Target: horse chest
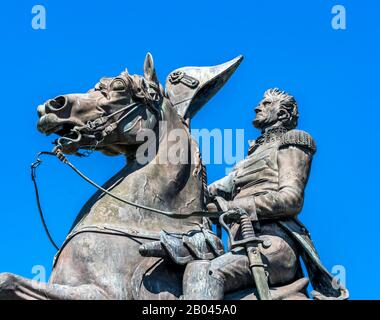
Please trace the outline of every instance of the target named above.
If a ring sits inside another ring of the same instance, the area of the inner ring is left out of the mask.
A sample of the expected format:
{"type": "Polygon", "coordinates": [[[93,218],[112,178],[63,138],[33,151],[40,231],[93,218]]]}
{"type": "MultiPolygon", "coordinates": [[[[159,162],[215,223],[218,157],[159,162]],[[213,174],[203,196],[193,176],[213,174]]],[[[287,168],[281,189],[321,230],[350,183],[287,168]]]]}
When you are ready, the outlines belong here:
{"type": "MultiPolygon", "coordinates": [[[[165,211],[181,211],[179,210],[192,211],[198,210],[201,206],[200,197],[192,196],[190,200],[188,199],[195,188],[189,192],[186,189],[180,192],[183,187],[176,180],[177,174],[166,174],[164,169],[159,170],[158,166],[153,170],[136,172],[131,174],[125,179],[115,184],[111,190],[113,194],[130,201],[136,203],[152,208],[165,211]]],[[[102,195],[93,204],[86,215],[77,225],[73,231],[76,231],[89,226],[105,227],[121,229],[134,233],[139,232],[151,234],[158,234],[162,229],[169,230],[185,230],[189,229],[183,225],[183,220],[173,219],[148,210],[143,209],[130,205],[124,203],[107,195],[102,195]]]]}

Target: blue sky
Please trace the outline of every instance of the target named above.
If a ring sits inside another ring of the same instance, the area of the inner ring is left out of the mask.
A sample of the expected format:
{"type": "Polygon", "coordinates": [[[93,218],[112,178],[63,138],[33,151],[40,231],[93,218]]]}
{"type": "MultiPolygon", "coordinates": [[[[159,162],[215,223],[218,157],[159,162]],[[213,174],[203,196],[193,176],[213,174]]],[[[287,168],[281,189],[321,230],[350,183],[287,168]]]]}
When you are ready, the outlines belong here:
{"type": "MultiPolygon", "coordinates": [[[[224,88],[197,115],[192,123],[193,128],[245,129],[245,139],[253,139],[259,134],[251,125],[254,107],[266,89],[276,86],[295,95],[299,103],[300,115],[299,128],[308,131],[315,138],[318,147],[306,193],[305,205],[300,218],[309,228],[322,260],[330,271],[337,264],[345,267],[347,284],[353,299],[379,299],[380,280],[377,272],[380,259],[377,253],[380,216],[378,197],[379,117],[380,30],[379,21],[380,5],[378,1],[318,0],[304,1],[221,1],[191,1],[184,3],[177,1],[45,1],[8,2],[2,4],[0,21],[1,49],[1,70],[2,144],[0,161],[1,173],[0,195],[1,199],[0,272],[8,271],[32,278],[33,265],[45,265],[49,274],[55,251],[47,240],[40,223],[30,179],[29,167],[37,151],[51,149],[52,137],[44,137],[36,131],[36,106],[46,100],[60,94],[86,91],[94,85],[100,77],[116,75],[126,67],[133,73],[142,73],[143,61],[147,50],[153,54],[157,71],[162,82],[173,69],[189,65],[216,65],[243,53],[245,60],[224,88]],[[331,8],[339,3],[347,9],[347,30],[334,30],[331,26],[331,8]],[[46,30],[33,30],[31,26],[31,9],[36,3],[46,6],[46,30]]],[[[42,200],[47,222],[58,244],[63,241],[78,211],[94,190],[54,159],[47,159],[39,172],[42,200]]],[[[74,163],[99,182],[105,181],[123,165],[123,158],[110,158],[97,154],[88,159],[73,159],[74,163]]],[[[211,182],[223,176],[227,165],[208,165],[208,177],[211,182]]]]}

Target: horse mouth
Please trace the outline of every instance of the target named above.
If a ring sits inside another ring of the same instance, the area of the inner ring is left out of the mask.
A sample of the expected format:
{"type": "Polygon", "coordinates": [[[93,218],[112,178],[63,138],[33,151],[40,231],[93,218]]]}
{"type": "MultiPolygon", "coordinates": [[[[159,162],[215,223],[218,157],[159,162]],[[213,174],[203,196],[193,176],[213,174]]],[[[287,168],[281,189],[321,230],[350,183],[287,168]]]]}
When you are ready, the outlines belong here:
{"type": "Polygon", "coordinates": [[[60,136],[63,136],[69,134],[75,126],[80,125],[73,122],[74,121],[64,120],[60,120],[56,115],[52,114],[49,114],[42,116],[39,120],[37,125],[37,129],[42,133],[46,135],[56,134],[60,136]]]}

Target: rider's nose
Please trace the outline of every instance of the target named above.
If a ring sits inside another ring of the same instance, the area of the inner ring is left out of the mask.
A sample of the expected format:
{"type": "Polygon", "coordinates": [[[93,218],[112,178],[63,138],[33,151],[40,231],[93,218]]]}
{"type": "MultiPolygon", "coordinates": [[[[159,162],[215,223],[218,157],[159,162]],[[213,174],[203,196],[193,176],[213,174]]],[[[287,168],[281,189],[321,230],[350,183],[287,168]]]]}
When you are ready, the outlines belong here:
{"type": "Polygon", "coordinates": [[[46,104],[46,111],[48,111],[52,112],[60,110],[66,107],[67,103],[67,98],[64,96],[59,96],[51,100],[49,100],[46,104]]]}

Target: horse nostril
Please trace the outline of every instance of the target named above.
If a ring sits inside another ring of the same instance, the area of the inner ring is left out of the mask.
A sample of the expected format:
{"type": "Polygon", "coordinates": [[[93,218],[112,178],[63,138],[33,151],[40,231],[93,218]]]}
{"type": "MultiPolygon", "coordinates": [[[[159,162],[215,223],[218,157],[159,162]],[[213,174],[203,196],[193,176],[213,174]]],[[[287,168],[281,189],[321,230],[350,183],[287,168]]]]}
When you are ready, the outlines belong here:
{"type": "Polygon", "coordinates": [[[59,96],[53,99],[48,101],[47,106],[51,109],[56,110],[61,109],[66,106],[67,102],[67,98],[63,96],[59,96]]]}

